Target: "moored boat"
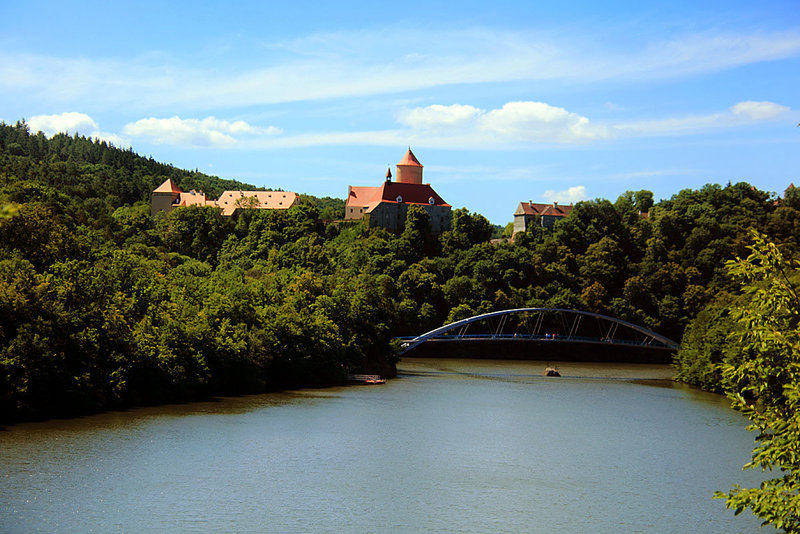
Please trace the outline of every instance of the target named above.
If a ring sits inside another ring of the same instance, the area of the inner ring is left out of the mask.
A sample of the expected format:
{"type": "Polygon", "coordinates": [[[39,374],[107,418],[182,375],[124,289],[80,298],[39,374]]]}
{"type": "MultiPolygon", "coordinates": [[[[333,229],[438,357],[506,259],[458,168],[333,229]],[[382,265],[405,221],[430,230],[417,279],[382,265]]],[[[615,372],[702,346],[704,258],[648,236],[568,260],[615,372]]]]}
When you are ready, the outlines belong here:
{"type": "Polygon", "coordinates": [[[373,375],[358,374],[354,375],[348,375],[348,382],[355,384],[368,385],[372,385],[385,384],[386,379],[380,377],[380,375],[373,375]]]}
{"type": "Polygon", "coordinates": [[[544,370],[543,374],[544,376],[559,377],[561,376],[560,373],[557,368],[553,367],[548,367],[544,370]]]}

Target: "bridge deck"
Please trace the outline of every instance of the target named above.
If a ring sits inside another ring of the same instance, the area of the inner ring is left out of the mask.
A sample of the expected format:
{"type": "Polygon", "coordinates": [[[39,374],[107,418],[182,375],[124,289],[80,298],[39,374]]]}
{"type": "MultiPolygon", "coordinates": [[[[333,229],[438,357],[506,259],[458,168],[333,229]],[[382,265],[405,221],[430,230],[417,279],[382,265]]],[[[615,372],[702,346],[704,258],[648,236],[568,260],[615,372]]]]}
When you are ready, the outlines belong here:
{"type": "Polygon", "coordinates": [[[614,343],[580,340],[564,340],[494,337],[467,338],[441,338],[431,339],[408,350],[402,357],[494,359],[549,361],[616,362],[668,364],[672,362],[675,350],[665,347],[646,346],[639,344],[614,343]]]}

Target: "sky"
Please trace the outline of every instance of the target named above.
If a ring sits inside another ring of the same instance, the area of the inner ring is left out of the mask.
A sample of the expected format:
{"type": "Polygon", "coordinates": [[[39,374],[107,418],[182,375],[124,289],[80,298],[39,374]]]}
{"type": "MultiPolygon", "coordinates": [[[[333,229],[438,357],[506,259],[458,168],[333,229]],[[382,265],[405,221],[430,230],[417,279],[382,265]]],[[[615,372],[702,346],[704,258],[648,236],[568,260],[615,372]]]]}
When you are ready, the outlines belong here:
{"type": "Polygon", "coordinates": [[[506,225],[521,201],[568,203],[599,198],[614,200],[626,191],[648,189],[658,200],[711,183],[745,182],[778,195],[800,176],[800,1],[546,2],[337,2],[150,2],[0,2],[0,120],[10,124],[25,118],[33,131],[77,133],[100,138],[165,163],[255,185],[345,199],[348,185],[378,185],[410,147],[424,166],[424,177],[450,205],[486,215],[494,224],[506,225]]]}

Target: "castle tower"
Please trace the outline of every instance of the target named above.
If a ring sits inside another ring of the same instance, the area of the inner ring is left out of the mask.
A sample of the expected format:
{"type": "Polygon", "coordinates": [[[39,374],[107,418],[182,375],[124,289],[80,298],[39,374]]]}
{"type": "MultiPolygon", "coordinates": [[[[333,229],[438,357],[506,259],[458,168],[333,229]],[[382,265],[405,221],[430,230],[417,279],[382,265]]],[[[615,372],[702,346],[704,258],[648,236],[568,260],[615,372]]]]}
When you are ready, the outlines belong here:
{"type": "Polygon", "coordinates": [[[151,201],[151,217],[160,211],[169,212],[174,208],[174,204],[183,192],[169,177],[157,188],[152,192],[151,201]]]}
{"type": "Polygon", "coordinates": [[[423,167],[412,152],[410,146],[408,151],[401,161],[396,166],[396,180],[398,183],[423,184],[422,179],[423,167]]]}

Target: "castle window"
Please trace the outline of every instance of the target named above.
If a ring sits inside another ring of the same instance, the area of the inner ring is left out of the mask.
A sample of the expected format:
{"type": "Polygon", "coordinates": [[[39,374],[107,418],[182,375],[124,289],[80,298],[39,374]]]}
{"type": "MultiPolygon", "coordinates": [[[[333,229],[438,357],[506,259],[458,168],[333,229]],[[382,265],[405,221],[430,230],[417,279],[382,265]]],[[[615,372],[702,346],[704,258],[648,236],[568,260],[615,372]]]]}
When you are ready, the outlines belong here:
{"type": "Polygon", "coordinates": [[[398,195],[396,198],[396,202],[401,203],[403,202],[403,199],[401,195],[398,195]]]}

